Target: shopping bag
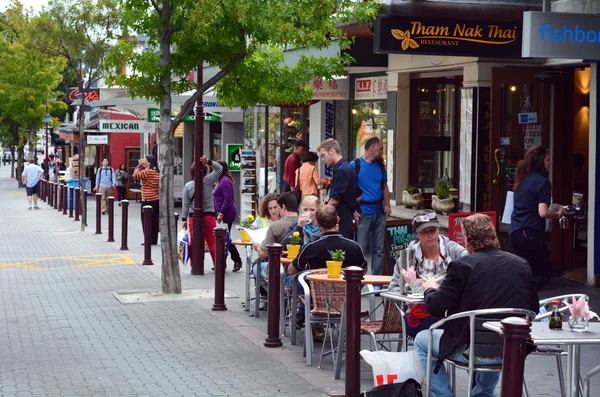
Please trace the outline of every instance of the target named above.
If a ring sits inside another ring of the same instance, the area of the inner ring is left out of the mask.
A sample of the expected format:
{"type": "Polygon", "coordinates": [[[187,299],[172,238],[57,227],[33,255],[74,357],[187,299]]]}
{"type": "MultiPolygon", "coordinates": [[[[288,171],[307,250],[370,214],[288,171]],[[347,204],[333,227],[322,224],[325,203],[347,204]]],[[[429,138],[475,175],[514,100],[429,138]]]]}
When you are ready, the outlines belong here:
{"type": "Polygon", "coordinates": [[[361,393],[358,397],[423,397],[420,384],[413,379],[409,379],[402,383],[398,383],[382,385],[361,393]]]}
{"type": "Polygon", "coordinates": [[[399,383],[403,383],[410,379],[414,379],[417,383],[421,383],[424,378],[424,372],[419,361],[415,350],[411,350],[406,352],[393,352],[377,351],[373,352],[363,349],[360,353],[364,360],[372,367],[374,382],[374,386],[379,386],[387,384],[399,383]]]}
{"type": "Polygon", "coordinates": [[[182,229],[178,234],[178,257],[180,262],[185,266],[186,266],[189,260],[189,235],[186,229],[182,229]]]}

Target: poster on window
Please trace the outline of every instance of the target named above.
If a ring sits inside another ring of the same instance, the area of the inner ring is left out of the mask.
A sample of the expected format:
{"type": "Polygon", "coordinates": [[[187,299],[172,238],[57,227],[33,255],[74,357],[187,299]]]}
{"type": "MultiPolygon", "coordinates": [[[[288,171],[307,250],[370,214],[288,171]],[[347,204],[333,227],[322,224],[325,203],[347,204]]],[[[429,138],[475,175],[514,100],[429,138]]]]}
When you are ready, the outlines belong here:
{"type": "Polygon", "coordinates": [[[354,97],[355,100],[364,100],[387,99],[388,85],[388,77],[387,76],[379,76],[363,78],[358,78],[355,80],[354,97]]]}
{"type": "Polygon", "coordinates": [[[532,147],[542,145],[542,124],[529,124],[525,127],[524,138],[524,150],[526,151],[532,147]]]}

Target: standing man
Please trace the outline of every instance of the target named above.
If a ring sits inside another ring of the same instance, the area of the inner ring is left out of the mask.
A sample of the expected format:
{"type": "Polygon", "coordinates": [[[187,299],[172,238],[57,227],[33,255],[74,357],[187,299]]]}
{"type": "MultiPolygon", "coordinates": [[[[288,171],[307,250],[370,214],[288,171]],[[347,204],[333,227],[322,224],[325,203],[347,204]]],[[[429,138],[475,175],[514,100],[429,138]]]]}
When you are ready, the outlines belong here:
{"type": "Polygon", "coordinates": [[[98,171],[96,177],[96,184],[93,190],[94,192],[98,192],[102,194],[101,202],[101,206],[102,214],[106,216],[107,209],[108,197],[112,195],[113,189],[117,190],[115,186],[116,180],[116,176],[114,171],[109,165],[108,159],[104,158],[102,162],[102,167],[98,171]]]}
{"type": "Polygon", "coordinates": [[[357,241],[363,250],[366,250],[370,237],[371,257],[371,274],[376,275],[383,275],[383,259],[386,217],[391,214],[390,195],[387,183],[387,176],[383,162],[382,155],[383,144],[379,137],[375,136],[368,139],[365,144],[365,152],[363,156],[349,163],[356,170],[358,185],[358,196],[359,218],[357,228],[357,241]]]}
{"type": "Polygon", "coordinates": [[[335,139],[330,138],[320,143],[317,149],[319,155],[325,164],[333,169],[333,175],[328,196],[323,203],[334,206],[340,219],[339,226],[339,232],[346,238],[353,239],[353,227],[352,222],[357,211],[357,181],[355,169],[342,157],[340,145],[335,139]]]}
{"type": "Polygon", "coordinates": [[[37,205],[38,194],[39,190],[39,182],[42,177],[44,173],[43,169],[35,163],[35,159],[30,159],[27,167],[25,167],[22,173],[22,183],[26,186],[26,190],[28,202],[28,211],[37,210],[41,209],[37,205]]]}
{"type": "Polygon", "coordinates": [[[296,171],[301,165],[301,159],[305,152],[306,144],[303,140],[296,140],[295,147],[293,153],[287,158],[284,167],[283,181],[284,180],[283,192],[295,191],[296,177],[296,171]]]}

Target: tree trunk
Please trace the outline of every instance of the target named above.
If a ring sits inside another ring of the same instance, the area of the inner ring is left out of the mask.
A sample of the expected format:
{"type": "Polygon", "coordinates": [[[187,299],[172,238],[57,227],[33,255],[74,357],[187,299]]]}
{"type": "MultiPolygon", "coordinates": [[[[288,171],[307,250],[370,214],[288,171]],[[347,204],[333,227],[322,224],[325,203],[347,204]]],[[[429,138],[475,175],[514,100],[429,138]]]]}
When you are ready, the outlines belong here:
{"type": "MultiPolygon", "coordinates": [[[[171,111],[172,104],[171,93],[171,72],[164,72],[161,80],[164,96],[160,104],[160,122],[158,128],[158,161],[160,172],[160,201],[159,205],[160,213],[161,246],[162,260],[162,293],[178,293],[182,292],[177,247],[177,231],[175,226],[173,193],[174,189],[174,134],[172,130],[171,111]]],[[[168,71],[167,67],[170,63],[170,41],[169,24],[171,12],[170,5],[165,1],[163,8],[160,48],[160,66],[163,71],[168,71]]]]}
{"type": "Polygon", "coordinates": [[[15,178],[15,173],[16,155],[15,151],[13,147],[11,147],[11,164],[10,162],[11,170],[11,178],[15,178]]]}
{"type": "Polygon", "coordinates": [[[16,178],[18,182],[18,188],[22,188],[26,186],[22,183],[22,174],[24,167],[23,168],[24,158],[24,149],[19,147],[18,151],[17,166],[16,174],[16,178]]]}

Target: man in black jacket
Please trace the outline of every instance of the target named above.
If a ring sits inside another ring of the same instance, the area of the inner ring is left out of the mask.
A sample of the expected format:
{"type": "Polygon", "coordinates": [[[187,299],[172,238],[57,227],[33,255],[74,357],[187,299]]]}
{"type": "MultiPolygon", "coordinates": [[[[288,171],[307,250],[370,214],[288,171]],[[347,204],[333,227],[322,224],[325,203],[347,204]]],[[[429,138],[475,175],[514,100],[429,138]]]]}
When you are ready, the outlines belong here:
{"type": "MultiPolygon", "coordinates": [[[[440,286],[434,279],[423,284],[427,309],[433,316],[441,317],[472,310],[498,308],[521,308],[539,312],[539,303],[529,264],[522,258],[500,250],[500,245],[493,225],[488,216],[481,214],[476,214],[466,218],[463,223],[463,232],[469,255],[454,261],[449,264],[446,278],[440,286]]],[[[468,318],[447,322],[443,330],[433,330],[432,354],[434,369],[431,379],[431,395],[435,397],[453,396],[443,362],[447,358],[459,358],[468,347],[470,341],[468,318]]],[[[476,374],[477,385],[473,390],[473,396],[494,396],[499,373],[481,373],[476,374]]],[[[426,371],[428,339],[428,330],[419,333],[415,339],[414,345],[424,370],[426,371]]],[[[496,364],[501,362],[501,357],[479,357],[480,364],[496,364]]]]}

